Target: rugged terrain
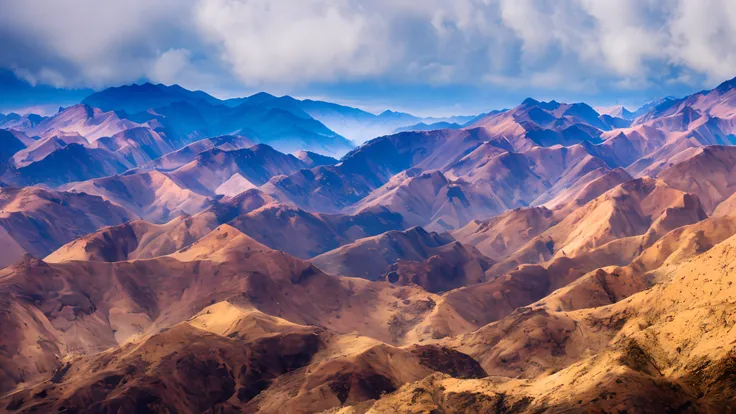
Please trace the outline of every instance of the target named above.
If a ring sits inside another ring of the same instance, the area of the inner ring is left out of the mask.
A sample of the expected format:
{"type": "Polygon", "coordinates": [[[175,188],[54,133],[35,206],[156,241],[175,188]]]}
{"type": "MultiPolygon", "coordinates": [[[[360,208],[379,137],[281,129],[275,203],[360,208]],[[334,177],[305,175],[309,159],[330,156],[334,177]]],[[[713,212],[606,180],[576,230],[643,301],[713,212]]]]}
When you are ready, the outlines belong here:
{"type": "Polygon", "coordinates": [[[226,101],[176,86],[145,84],[106,89],[49,117],[4,114],[0,122],[0,409],[5,412],[318,413],[409,413],[736,412],[735,377],[736,269],[736,80],[714,88],[681,98],[669,98],[631,112],[620,106],[599,111],[586,104],[527,99],[514,108],[473,117],[429,120],[390,111],[379,115],[331,103],[260,94],[226,101]],[[344,136],[366,138],[373,138],[355,148],[344,136]]]}

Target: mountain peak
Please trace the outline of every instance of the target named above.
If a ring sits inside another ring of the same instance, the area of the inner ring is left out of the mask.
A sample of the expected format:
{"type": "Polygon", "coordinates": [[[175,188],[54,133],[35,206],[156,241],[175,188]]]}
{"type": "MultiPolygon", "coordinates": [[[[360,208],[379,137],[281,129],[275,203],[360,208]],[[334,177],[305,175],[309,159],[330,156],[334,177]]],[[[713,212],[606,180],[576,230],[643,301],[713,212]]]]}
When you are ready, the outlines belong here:
{"type": "Polygon", "coordinates": [[[545,110],[553,110],[557,109],[560,105],[560,103],[554,100],[547,102],[543,101],[539,101],[530,97],[524,100],[519,106],[522,107],[537,107],[541,108],[545,110]]]}
{"type": "Polygon", "coordinates": [[[155,93],[160,91],[162,84],[156,85],[149,82],[144,82],[139,84],[138,83],[134,83],[127,85],[122,85],[108,88],[96,93],[124,93],[122,92],[131,93],[155,93]]]}
{"type": "Polygon", "coordinates": [[[415,120],[419,119],[414,116],[407,113],[389,110],[386,110],[378,115],[378,118],[388,119],[415,120]]]}
{"type": "Polygon", "coordinates": [[[539,105],[542,108],[546,110],[554,110],[560,107],[561,105],[560,103],[555,100],[552,100],[548,102],[540,102],[539,105]]]}
{"type": "Polygon", "coordinates": [[[257,100],[268,99],[276,98],[276,96],[266,92],[261,91],[247,97],[249,100],[253,99],[257,100]]]}
{"type": "Polygon", "coordinates": [[[190,91],[176,84],[168,86],[163,84],[153,84],[148,81],[141,84],[134,84],[108,88],[92,94],[85,98],[82,102],[105,111],[124,111],[129,114],[133,114],[156,108],[163,107],[178,102],[196,102],[205,101],[209,103],[220,103],[218,99],[200,91],[190,91]]]}
{"type": "Polygon", "coordinates": [[[409,114],[404,112],[389,110],[391,109],[388,109],[384,111],[378,116],[400,116],[411,115],[409,114]]]}
{"type": "Polygon", "coordinates": [[[721,84],[714,89],[720,93],[724,93],[736,87],[736,77],[721,83],[721,84]]]}
{"type": "Polygon", "coordinates": [[[94,114],[95,109],[89,105],[82,103],[73,105],[66,108],[60,109],[59,114],[63,113],[68,114],[83,114],[87,118],[91,118],[94,114]]]}

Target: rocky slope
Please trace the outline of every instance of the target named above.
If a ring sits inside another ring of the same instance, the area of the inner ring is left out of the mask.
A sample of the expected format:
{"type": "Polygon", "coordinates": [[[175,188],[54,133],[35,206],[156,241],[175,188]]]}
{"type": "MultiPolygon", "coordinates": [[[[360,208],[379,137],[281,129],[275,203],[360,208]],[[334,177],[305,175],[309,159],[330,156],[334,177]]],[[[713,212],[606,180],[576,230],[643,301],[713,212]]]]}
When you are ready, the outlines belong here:
{"type": "Polygon", "coordinates": [[[24,252],[39,257],[43,257],[70,241],[106,226],[119,224],[135,218],[134,214],[99,197],[89,195],[55,191],[36,187],[5,187],[0,189],[0,225],[3,229],[1,235],[5,246],[1,268],[21,259],[24,252]]]}
{"type": "Polygon", "coordinates": [[[383,279],[398,285],[414,283],[431,292],[437,292],[484,281],[484,272],[491,266],[492,261],[478,252],[475,248],[456,242],[450,237],[428,232],[418,226],[405,231],[392,231],[376,236],[360,239],[352,243],[314,257],[311,261],[321,269],[331,274],[357,277],[373,280],[383,279]]]}

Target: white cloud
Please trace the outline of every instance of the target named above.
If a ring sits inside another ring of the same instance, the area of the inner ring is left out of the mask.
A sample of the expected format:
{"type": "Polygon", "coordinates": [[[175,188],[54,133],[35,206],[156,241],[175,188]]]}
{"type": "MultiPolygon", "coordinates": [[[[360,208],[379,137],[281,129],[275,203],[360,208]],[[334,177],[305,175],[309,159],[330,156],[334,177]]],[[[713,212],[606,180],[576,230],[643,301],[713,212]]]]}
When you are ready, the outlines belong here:
{"type": "Polygon", "coordinates": [[[730,0],[430,0],[192,0],[66,0],[4,0],[0,21],[0,67],[11,68],[30,81],[58,85],[96,87],[145,79],[211,89],[228,80],[252,87],[295,86],[352,81],[368,81],[442,85],[493,85],[499,88],[543,88],[572,91],[627,88],[638,89],[668,82],[683,83],[713,82],[736,76],[736,3],[730,0]]]}
{"type": "Polygon", "coordinates": [[[243,81],[249,84],[268,83],[287,83],[305,81],[332,81],[347,77],[357,77],[382,74],[393,52],[380,16],[349,1],[307,0],[294,1],[248,0],[203,0],[197,7],[197,24],[204,34],[221,49],[222,58],[243,81]]]}
{"type": "Polygon", "coordinates": [[[692,1],[682,0],[676,9],[676,14],[668,26],[671,40],[668,50],[673,62],[684,65],[693,70],[707,75],[714,81],[721,80],[735,76],[736,69],[736,2],[729,0],[704,0],[692,1]]]}
{"type": "Polygon", "coordinates": [[[190,67],[191,52],[186,49],[169,49],[161,54],[152,66],[150,73],[151,80],[158,82],[169,84],[178,82],[181,78],[183,73],[190,67]]]}
{"type": "Polygon", "coordinates": [[[109,1],[87,0],[4,0],[0,17],[0,34],[3,47],[0,51],[0,65],[24,71],[39,81],[67,86],[103,86],[111,83],[126,82],[146,76],[158,57],[159,51],[177,47],[179,43],[191,42],[192,38],[186,34],[191,14],[192,0],[158,0],[154,2],[142,0],[109,1]]]}

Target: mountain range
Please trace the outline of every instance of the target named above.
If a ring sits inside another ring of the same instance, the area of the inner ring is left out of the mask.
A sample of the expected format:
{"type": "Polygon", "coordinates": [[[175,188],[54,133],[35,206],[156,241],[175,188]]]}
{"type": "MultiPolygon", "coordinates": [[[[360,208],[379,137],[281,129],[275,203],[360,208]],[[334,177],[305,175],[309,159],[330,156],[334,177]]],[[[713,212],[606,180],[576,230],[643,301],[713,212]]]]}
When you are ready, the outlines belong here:
{"type": "Polygon", "coordinates": [[[736,410],[734,385],[736,210],[736,79],[713,88],[680,98],[667,97],[634,111],[528,98],[515,107],[474,116],[429,119],[388,111],[378,115],[334,103],[265,94],[222,100],[200,91],[149,83],[97,91],[50,116],[9,114],[0,118],[0,334],[0,412],[351,413],[727,412],[736,410]]]}

